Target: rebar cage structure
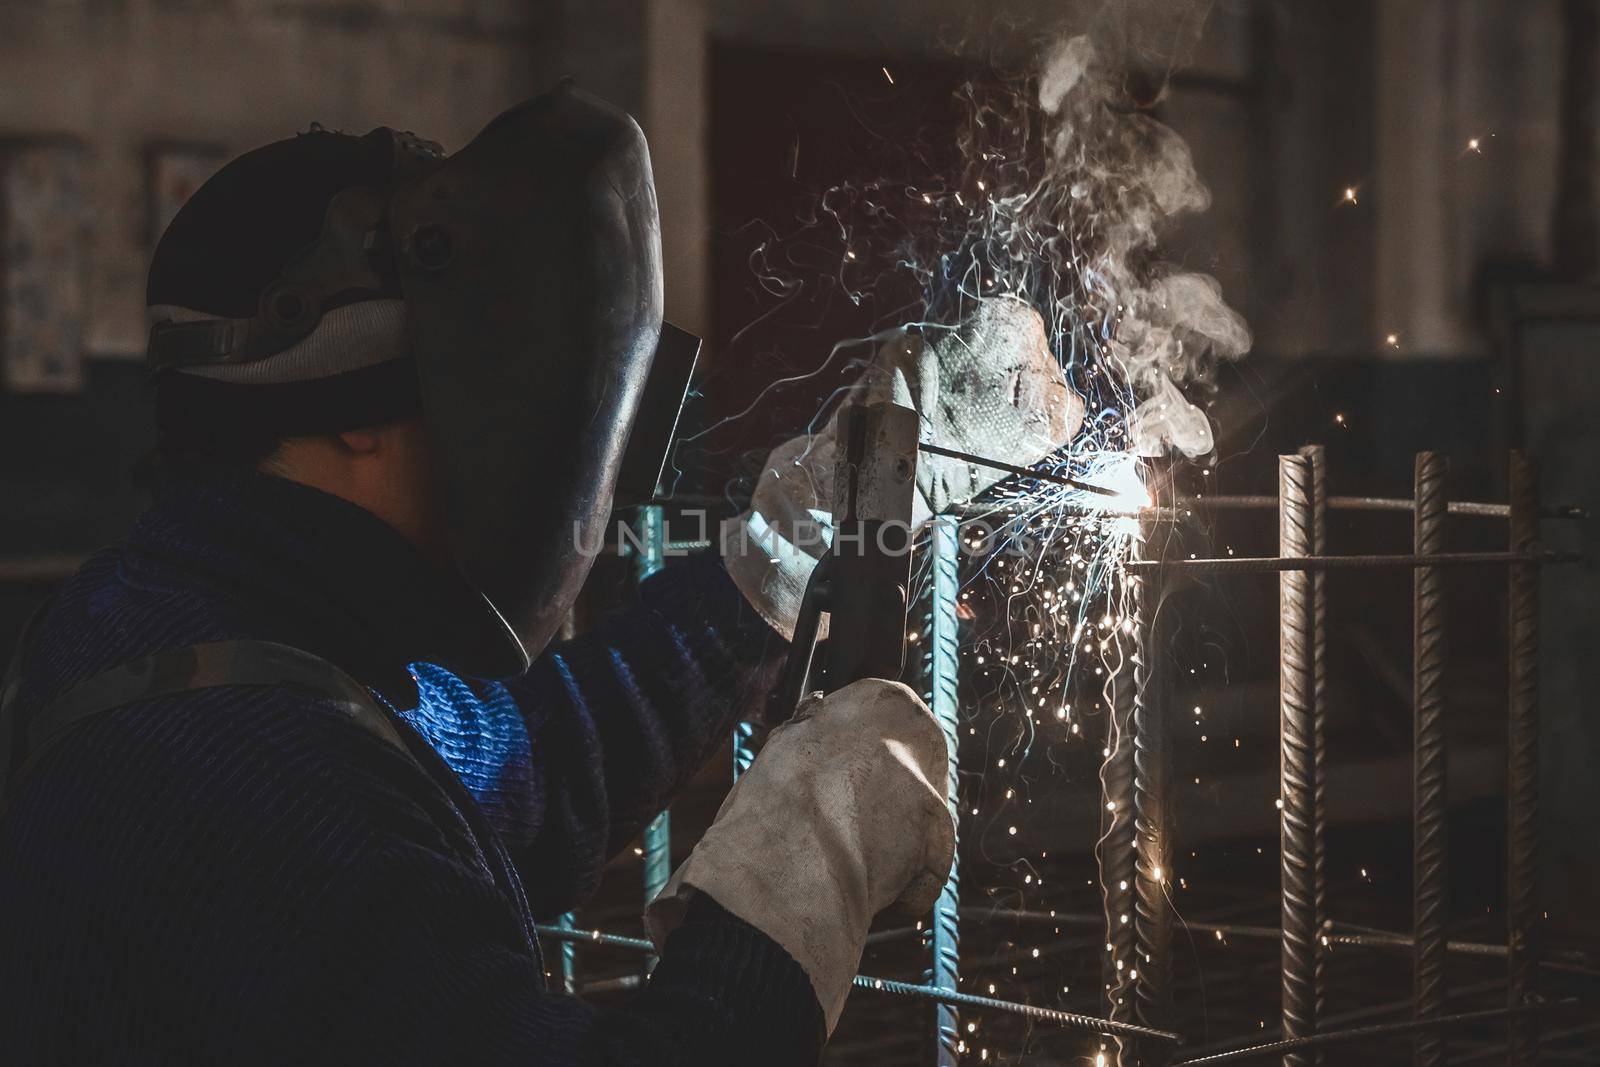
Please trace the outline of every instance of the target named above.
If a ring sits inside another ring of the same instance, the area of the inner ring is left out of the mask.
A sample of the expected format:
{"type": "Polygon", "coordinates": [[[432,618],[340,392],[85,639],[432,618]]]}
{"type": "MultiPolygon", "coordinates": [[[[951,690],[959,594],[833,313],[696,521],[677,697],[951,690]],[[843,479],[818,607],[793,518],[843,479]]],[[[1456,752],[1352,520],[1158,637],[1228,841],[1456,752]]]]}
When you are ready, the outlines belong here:
{"type": "MultiPolygon", "coordinates": [[[[1280,545],[1276,557],[1163,558],[1176,507],[1139,508],[1141,533],[1124,568],[1127,616],[1133,620],[1132,654],[1112,679],[1101,775],[1102,834],[1096,850],[1106,943],[1102,961],[1103,1018],[960,992],[960,923],[985,920],[983,909],[961,910],[959,857],[930,917],[915,930],[925,948],[925,969],[916,982],[858,976],[856,988],[929,1002],[924,1061],[946,1067],[964,1056],[959,1012],[1001,1012],[1106,1038],[1093,1062],[1120,1067],[1167,1067],[1279,1058],[1285,1067],[1312,1067],[1327,1047],[1410,1034],[1415,1065],[1438,1067],[1446,1062],[1445,1030],[1467,1024],[1503,1023],[1506,1064],[1527,1067],[1539,1061],[1541,961],[1539,867],[1539,574],[1543,566],[1572,559],[1540,551],[1540,520],[1583,517],[1579,508],[1542,508],[1535,462],[1520,452],[1510,453],[1507,504],[1449,501],[1447,460],[1437,453],[1418,453],[1411,498],[1328,497],[1325,449],[1314,445],[1278,458],[1277,496],[1216,496],[1184,502],[1182,508],[1276,510],[1280,545]],[[1185,574],[1234,575],[1275,573],[1279,584],[1279,927],[1187,925],[1188,929],[1277,939],[1281,945],[1281,1036],[1242,1035],[1185,1057],[1183,1036],[1175,1030],[1170,967],[1175,916],[1169,891],[1176,834],[1168,784],[1171,686],[1160,658],[1165,583],[1185,574]],[[1324,851],[1327,816],[1327,615],[1325,583],[1328,570],[1410,571],[1413,585],[1413,924],[1409,934],[1351,929],[1329,916],[1324,851]],[[1506,574],[1507,645],[1506,936],[1501,945],[1449,939],[1445,701],[1442,685],[1447,631],[1442,568],[1499,568],[1506,574]],[[1410,1018],[1366,1022],[1378,1011],[1325,1014],[1325,961],[1332,947],[1410,951],[1413,982],[1410,1018]],[[1339,510],[1411,512],[1415,540],[1410,555],[1328,555],[1327,513],[1339,510]],[[1454,953],[1504,957],[1504,1006],[1454,1013],[1447,1011],[1445,958],[1454,953]],[[1504,521],[1509,532],[1504,552],[1449,552],[1443,538],[1451,515],[1504,521]]],[[[925,700],[943,727],[949,744],[948,785],[953,816],[957,810],[960,725],[957,611],[960,554],[956,522],[934,521],[927,542],[924,635],[916,668],[925,700]]],[[[539,932],[560,944],[561,985],[574,992],[576,946],[586,942],[649,953],[648,941],[576,928],[571,916],[539,932]]],[[[639,510],[633,570],[640,580],[661,567],[669,546],[659,505],[639,510]]],[[[670,825],[664,812],[646,828],[642,845],[645,902],[664,886],[670,863],[670,825]]],[[[736,778],[755,756],[756,728],[740,723],[734,738],[733,773],[736,778]]]]}

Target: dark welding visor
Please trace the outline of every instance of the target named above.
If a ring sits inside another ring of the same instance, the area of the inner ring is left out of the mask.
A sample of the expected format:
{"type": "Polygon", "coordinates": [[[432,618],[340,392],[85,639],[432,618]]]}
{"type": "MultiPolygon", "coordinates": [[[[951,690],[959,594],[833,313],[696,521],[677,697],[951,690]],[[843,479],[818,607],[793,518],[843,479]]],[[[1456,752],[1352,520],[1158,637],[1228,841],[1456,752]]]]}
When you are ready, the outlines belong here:
{"type": "Polygon", "coordinates": [[[157,373],[206,364],[266,361],[293,345],[302,352],[326,310],[355,300],[400,297],[405,303],[405,330],[419,385],[434,491],[456,565],[503,621],[507,644],[455,665],[471,673],[493,677],[519,674],[556,633],[589,570],[615,498],[641,502],[659,493],[668,451],[698,353],[699,340],[662,322],[663,287],[657,206],[646,142],[631,117],[565,83],[503,113],[455,155],[385,128],[368,135],[393,140],[395,184],[388,190],[351,189],[333,198],[321,238],[264,291],[255,318],[158,323],[152,330],[149,361],[157,373]]]}

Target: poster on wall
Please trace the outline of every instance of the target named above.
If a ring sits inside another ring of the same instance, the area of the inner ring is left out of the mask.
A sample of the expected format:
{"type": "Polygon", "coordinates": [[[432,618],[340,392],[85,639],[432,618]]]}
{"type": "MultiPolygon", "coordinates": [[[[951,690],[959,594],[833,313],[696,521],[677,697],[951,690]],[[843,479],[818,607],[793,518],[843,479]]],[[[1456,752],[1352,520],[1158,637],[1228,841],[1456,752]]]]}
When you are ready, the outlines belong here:
{"type": "Polygon", "coordinates": [[[216,144],[163,142],[150,145],[146,151],[146,237],[148,249],[152,251],[169,224],[196,189],[222,166],[226,158],[224,151],[216,144]]]}
{"type": "Polygon", "coordinates": [[[84,338],[87,311],[89,216],[84,147],[68,140],[0,143],[0,382],[7,391],[29,393],[72,392],[82,387],[84,338]]]}

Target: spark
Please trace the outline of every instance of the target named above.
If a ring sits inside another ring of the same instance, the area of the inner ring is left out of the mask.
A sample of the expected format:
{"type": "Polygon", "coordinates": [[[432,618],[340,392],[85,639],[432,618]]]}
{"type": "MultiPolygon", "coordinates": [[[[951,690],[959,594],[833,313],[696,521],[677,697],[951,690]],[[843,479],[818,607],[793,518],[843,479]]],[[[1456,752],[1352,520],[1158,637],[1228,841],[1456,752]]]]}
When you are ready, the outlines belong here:
{"type": "Polygon", "coordinates": [[[1344,188],[1342,196],[1342,201],[1347,204],[1354,205],[1358,204],[1358,192],[1357,187],[1352,185],[1344,188]]]}
{"type": "Polygon", "coordinates": [[[890,85],[894,85],[895,81],[892,75],[888,70],[886,66],[879,67],[890,85]]]}

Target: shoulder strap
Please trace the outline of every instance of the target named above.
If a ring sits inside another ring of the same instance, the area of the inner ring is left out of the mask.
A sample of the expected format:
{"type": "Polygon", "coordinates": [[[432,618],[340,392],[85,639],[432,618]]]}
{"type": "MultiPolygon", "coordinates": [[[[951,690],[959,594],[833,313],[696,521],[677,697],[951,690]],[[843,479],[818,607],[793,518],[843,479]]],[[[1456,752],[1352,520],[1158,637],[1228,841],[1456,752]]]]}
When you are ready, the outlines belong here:
{"type": "Polygon", "coordinates": [[[29,769],[50,746],[88,719],[138,701],[213,688],[235,686],[297,688],[330,703],[351,722],[413,758],[401,735],[363,685],[330,662],[291,646],[256,640],[229,640],[186,646],[136,658],[75,684],[24,721],[14,706],[20,644],[0,697],[0,728],[10,735],[11,753],[0,769],[0,787],[8,800],[29,769]]]}

